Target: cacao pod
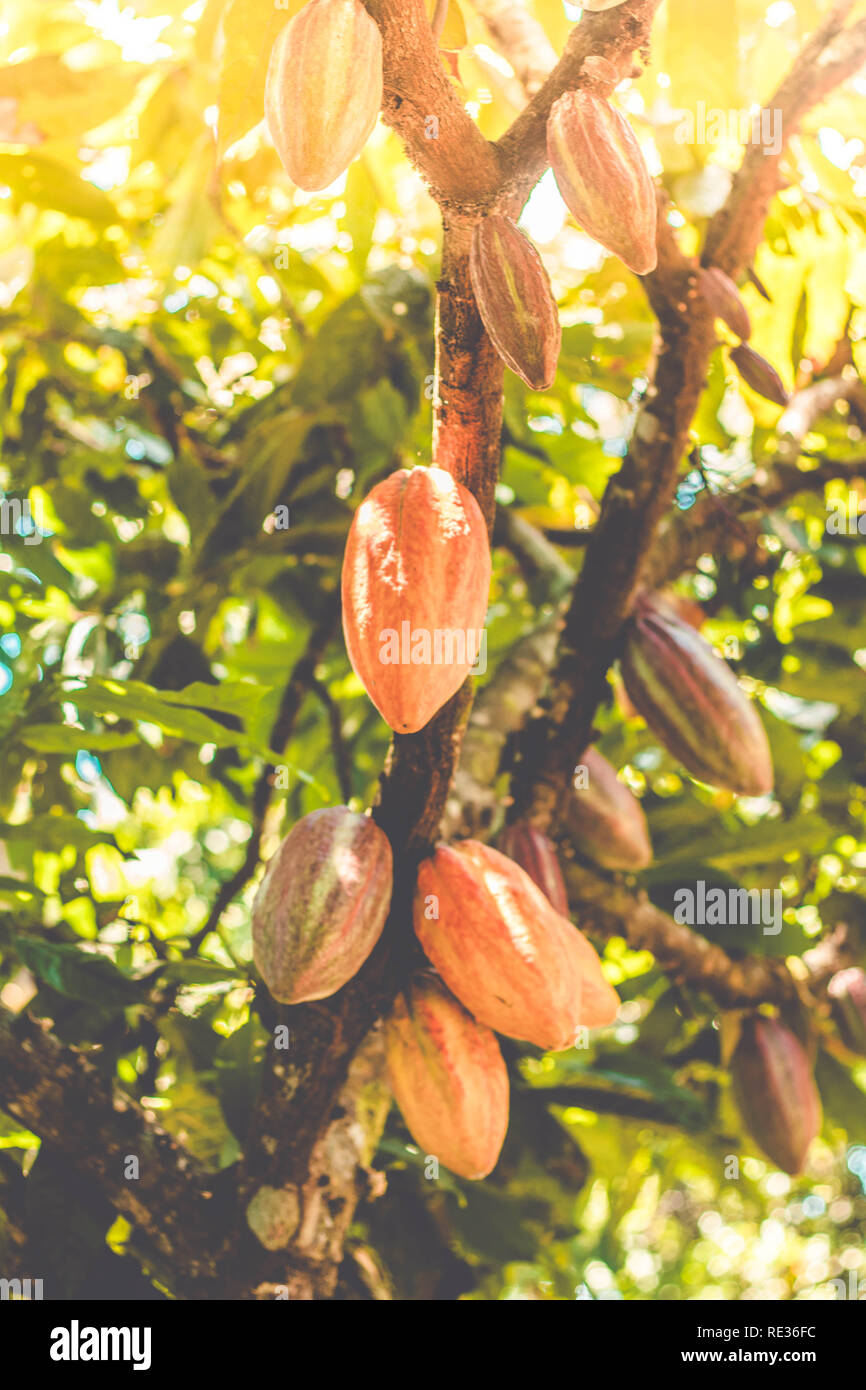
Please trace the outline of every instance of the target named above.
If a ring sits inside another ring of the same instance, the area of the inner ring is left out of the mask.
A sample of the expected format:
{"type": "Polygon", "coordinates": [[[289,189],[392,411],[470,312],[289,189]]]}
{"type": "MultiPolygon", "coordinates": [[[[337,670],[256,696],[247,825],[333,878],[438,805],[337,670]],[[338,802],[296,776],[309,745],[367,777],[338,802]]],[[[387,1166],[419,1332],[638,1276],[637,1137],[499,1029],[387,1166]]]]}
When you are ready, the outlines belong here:
{"type": "Polygon", "coordinates": [[[399,996],[384,1028],[387,1064],[393,1092],[411,1134],[423,1152],[437,1157],[445,1166],[466,1179],[485,1178],[496,1165],[508,1126],[509,1086],[507,1070],[493,1031],[476,1021],[431,973],[415,978],[407,996],[399,996]]]}
{"type": "Polygon", "coordinates": [[[730,352],[730,357],[742,379],[758,394],[771,402],[783,407],[788,404],[790,397],[776,369],[762,356],[747,344],[742,343],[730,352]]]}
{"type": "Polygon", "coordinates": [[[282,164],[297,187],[312,192],[327,188],[341,175],[360,152],[375,126],[383,95],[383,64],[381,32],[360,0],[310,0],[278,35],[272,51],[266,80],[265,109],[267,125],[282,164]]]}
{"type": "Polygon", "coordinates": [[[416,936],[448,987],[479,1021],[500,1032],[552,1051],[572,1046],[580,1026],[597,1027],[614,1021],[619,999],[607,983],[593,947],[572,924],[559,915],[527,874],[503,854],[469,839],[452,847],[441,845],[419,867],[413,912],[416,936]]]}
{"type": "Polygon", "coordinates": [[[853,967],[837,972],[828,983],[828,996],[831,1002],[832,1013],[838,1034],[844,1045],[854,1054],[866,1057],[866,974],[861,968],[853,967]]]}
{"type": "Polygon", "coordinates": [[[498,214],[490,214],[481,220],[474,229],[470,255],[470,276],[481,319],[500,357],[531,389],[544,390],[554,382],[561,343],[561,327],[547,272],[535,247],[513,221],[498,214]]]}
{"type": "Polygon", "coordinates": [[[731,1065],[735,1096],[746,1127],[763,1152],[782,1170],[793,1175],[802,1171],[809,1147],[821,1126],[821,1105],[806,1052],[794,1034],[777,1019],[754,1013],[744,1020],[731,1065]]]}
{"type": "Polygon", "coordinates": [[[497,844],[499,851],[520,866],[544,894],[560,915],[567,918],[569,914],[568,896],[556,849],[552,841],[527,821],[518,821],[504,828],[498,837],[497,844]]]}
{"type": "Polygon", "coordinates": [[[718,267],[706,267],[700,269],[698,275],[698,287],[701,294],[709,305],[715,317],[723,320],[732,331],[742,339],[748,339],[751,333],[751,324],[748,312],[733,281],[718,267]]]}
{"type": "Polygon", "coordinates": [[[448,473],[435,467],[398,471],[375,487],[357,510],[349,532],[342,570],[343,631],[351,664],[374,704],[392,729],[403,734],[419,731],[460,687],[476,661],[482,640],[492,568],[486,526],[476,499],[448,473]]]}
{"type": "Polygon", "coordinates": [[[582,8],[587,11],[592,12],[601,12],[614,8],[623,3],[623,0],[582,0],[582,8]]]}
{"type": "Polygon", "coordinates": [[[646,867],[652,860],[652,848],[645,816],[639,801],[618,777],[615,769],[593,746],[585,751],[582,761],[587,770],[587,786],[575,788],[568,805],[566,820],[569,833],[578,849],[603,867],[614,870],[628,870],[636,872],[646,867]]]}
{"type": "Polygon", "coordinates": [[[636,138],[627,120],[602,97],[581,90],[564,93],[552,107],[547,124],[547,151],[559,190],[570,212],[587,233],[639,275],[647,274],[657,266],[655,188],[636,138]]]}
{"type": "Polygon", "coordinates": [[[640,598],[626,632],[621,668],[628,697],[664,746],[698,780],[748,796],[759,796],[773,790],[773,771],[767,733],[755,709],[740,688],[732,671],[694,628],[677,618],[668,604],[656,602],[650,595],[640,598]]]}
{"type": "Polygon", "coordinates": [[[295,825],[270,860],[252,908],[253,960],[271,995],[280,1003],[293,1004],[329,997],[354,977],[367,959],[381,935],[390,905],[392,886],[392,851],[386,835],[371,819],[342,806],[311,812],[295,825]]]}

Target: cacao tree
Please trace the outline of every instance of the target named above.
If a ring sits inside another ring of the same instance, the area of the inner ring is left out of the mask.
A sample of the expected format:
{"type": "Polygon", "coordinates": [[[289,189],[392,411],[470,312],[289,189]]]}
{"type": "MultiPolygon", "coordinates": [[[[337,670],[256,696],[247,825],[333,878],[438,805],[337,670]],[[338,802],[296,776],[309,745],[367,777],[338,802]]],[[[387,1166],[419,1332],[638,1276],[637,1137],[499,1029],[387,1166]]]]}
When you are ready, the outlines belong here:
{"type": "Polygon", "coordinates": [[[866,676],[866,448],[865,14],[856,0],[702,6],[676,0],[164,0],[10,5],[0,68],[0,1275],[44,1274],[47,1298],[335,1300],[810,1298],[866,1264],[866,676]],[[789,1236],[771,1256],[758,1231],[782,1209],[789,1236]]]}

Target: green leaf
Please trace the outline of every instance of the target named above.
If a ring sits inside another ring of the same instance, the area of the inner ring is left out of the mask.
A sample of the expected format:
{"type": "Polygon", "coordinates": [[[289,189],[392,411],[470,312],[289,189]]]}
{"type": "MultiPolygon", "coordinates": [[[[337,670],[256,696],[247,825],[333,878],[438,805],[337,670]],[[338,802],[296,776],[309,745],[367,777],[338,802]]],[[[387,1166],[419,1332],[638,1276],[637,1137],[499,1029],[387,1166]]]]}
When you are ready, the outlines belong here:
{"type": "Polygon", "coordinates": [[[85,219],[97,226],[105,226],[117,223],[120,219],[116,208],[106,194],[80,178],[62,164],[45,156],[30,154],[8,154],[0,154],[0,184],[8,184],[18,204],[28,203],[62,212],[68,216],[85,219]]]}
{"type": "Polygon", "coordinates": [[[116,1011],[143,1001],[145,992],[141,985],[124,975],[107,957],[70,944],[55,943],[18,934],[11,937],[11,946],[22,961],[41,982],[66,998],[95,1005],[102,1009],[116,1011]]]}

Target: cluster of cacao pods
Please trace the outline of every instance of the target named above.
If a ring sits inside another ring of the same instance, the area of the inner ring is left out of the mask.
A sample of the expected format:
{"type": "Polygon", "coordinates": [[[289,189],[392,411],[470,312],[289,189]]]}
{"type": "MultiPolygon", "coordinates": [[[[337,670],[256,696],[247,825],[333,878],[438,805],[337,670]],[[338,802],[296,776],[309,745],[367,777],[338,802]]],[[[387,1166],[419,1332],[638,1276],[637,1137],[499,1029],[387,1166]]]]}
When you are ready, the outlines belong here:
{"type": "Polygon", "coordinates": [[[780,406],[787,405],[790,397],[776,369],[748,343],[751,333],[751,323],[748,311],[734,283],[720,267],[700,267],[698,274],[698,290],[717,319],[721,319],[741,341],[729,354],[733,364],[744,381],[758,394],[780,406]]]}
{"type": "Polygon", "coordinates": [[[628,699],[662,743],[693,778],[746,796],[760,796],[772,790],[774,778],[769,744],[763,723],[730,669],[691,624],[684,622],[661,596],[648,594],[640,596],[627,626],[620,665],[628,699]]]}
{"type": "Polygon", "coordinates": [[[304,191],[319,191],[334,183],[361,151],[375,125],[383,97],[383,50],[380,30],[360,0],[310,0],[280,33],[272,50],[266,82],[265,111],[267,125],[281,162],[294,182],[304,191]]]}
{"type": "Polygon", "coordinates": [[[731,1072],[736,1100],[747,1129],[762,1151],[782,1170],[793,1175],[802,1171],[810,1145],[821,1127],[821,1104],[806,1051],[796,1035],[778,1019],[755,1013],[744,1020],[731,1063],[731,1072]]]}
{"type": "MultiPolygon", "coordinates": [[[[518,863],[475,840],[440,847],[419,867],[413,907],[414,932],[437,973],[421,971],[398,999],[385,1024],[386,1058],[395,1096],[416,1142],[464,1178],[485,1177],[495,1165],[507,1130],[509,1102],[507,1071],[493,1031],[559,1051],[576,1043],[579,1030],[612,1023],[619,999],[605,979],[594,947],[565,917],[568,906],[553,847],[541,837],[535,846],[529,836],[521,842],[556,899],[556,907],[518,863]]],[[[392,852],[387,838],[371,819],[340,806],[310,813],[295,826],[270,860],[252,909],[254,963],[274,999],[292,1005],[332,996],[357,974],[379,940],[392,900],[392,852]]]]}

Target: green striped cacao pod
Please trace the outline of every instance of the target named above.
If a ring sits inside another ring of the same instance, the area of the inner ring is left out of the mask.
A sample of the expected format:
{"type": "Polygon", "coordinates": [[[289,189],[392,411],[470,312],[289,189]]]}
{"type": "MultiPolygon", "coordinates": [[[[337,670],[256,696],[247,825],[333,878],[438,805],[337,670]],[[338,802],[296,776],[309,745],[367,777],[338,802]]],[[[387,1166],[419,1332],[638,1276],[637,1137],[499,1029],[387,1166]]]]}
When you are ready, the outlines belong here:
{"type": "Polygon", "coordinates": [[[320,191],[336,181],[360,152],[375,126],[383,95],[383,61],[381,32],[360,0],[310,0],[278,35],[271,55],[265,89],[265,120],[282,163],[293,182],[304,191],[320,191]]]}
{"type": "Polygon", "coordinates": [[[679,619],[669,605],[647,594],[639,599],[627,628],[620,668],[629,700],[668,750],[695,779],[748,796],[759,796],[773,790],[773,769],[768,739],[759,715],[739,686],[732,671],[693,627],[679,619]]]}
{"type": "Polygon", "coordinates": [[[837,972],[830,980],[827,989],[833,1018],[840,1039],[848,1050],[860,1056],[866,1056],[866,972],[856,966],[837,972]]]}
{"type": "Polygon", "coordinates": [[[491,574],[491,560],[486,526],[476,499],[448,473],[435,467],[399,470],[375,487],[358,508],[349,531],[342,570],[343,629],[350,662],[370,697],[392,730],[410,734],[424,727],[461,685],[477,660],[482,643],[491,574]]]}
{"type": "Polygon", "coordinates": [[[627,120],[606,99],[591,92],[579,90],[565,93],[552,105],[547,125],[547,151],[560,193],[574,219],[593,238],[640,276],[651,272],[657,265],[656,218],[656,199],[654,186],[637,140],[627,120]]]}
{"type": "Polygon", "coordinates": [[[370,955],[381,934],[390,907],[393,870],[391,845],[382,830],[369,818],[342,806],[311,812],[295,825],[269,862],[252,908],[253,960],[271,995],[280,1003],[293,1004],[329,997],[351,980],[370,955]]]}
{"type": "Polygon", "coordinates": [[[569,906],[567,892],[555,845],[544,833],[538,830],[527,821],[521,820],[506,826],[497,838],[497,848],[525,871],[562,917],[569,917],[569,906]]]}
{"type": "Polygon", "coordinates": [[[496,1165],[507,1131],[509,1110],[509,1084],[506,1066],[493,1031],[476,1021],[431,972],[417,975],[406,995],[399,996],[384,1026],[386,1057],[392,1090],[410,1133],[424,1154],[434,1156],[459,1176],[475,1180],[486,1177],[496,1165]]]}
{"type": "Polygon", "coordinates": [[[586,785],[575,785],[566,811],[566,826],[576,848],[598,864],[608,869],[638,871],[648,866],[652,859],[652,851],[646,819],[640,803],[630,790],[618,777],[615,769],[593,746],[585,751],[582,762],[586,769],[586,785]]]}
{"type": "Polygon", "coordinates": [[[763,1152],[782,1170],[793,1175],[802,1171],[809,1147],[821,1127],[821,1103],[806,1052],[797,1037],[778,1020],[754,1013],[744,1020],[731,1063],[735,1097],[746,1127],[763,1152]]]}
{"type": "Polygon", "coordinates": [[[440,845],[419,867],[413,909],[415,932],[427,956],[449,988],[478,1021],[499,1032],[552,1051],[573,1046],[579,1028],[603,1026],[615,1020],[619,1002],[616,993],[605,981],[597,954],[583,935],[557,912],[524,870],[498,851],[468,839],[453,846],[440,845]]]}
{"type": "Polygon", "coordinates": [[[483,218],[474,228],[470,256],[470,275],[481,319],[500,357],[531,389],[547,389],[554,381],[561,342],[561,327],[547,272],[535,247],[510,218],[494,213],[483,218]]]}

